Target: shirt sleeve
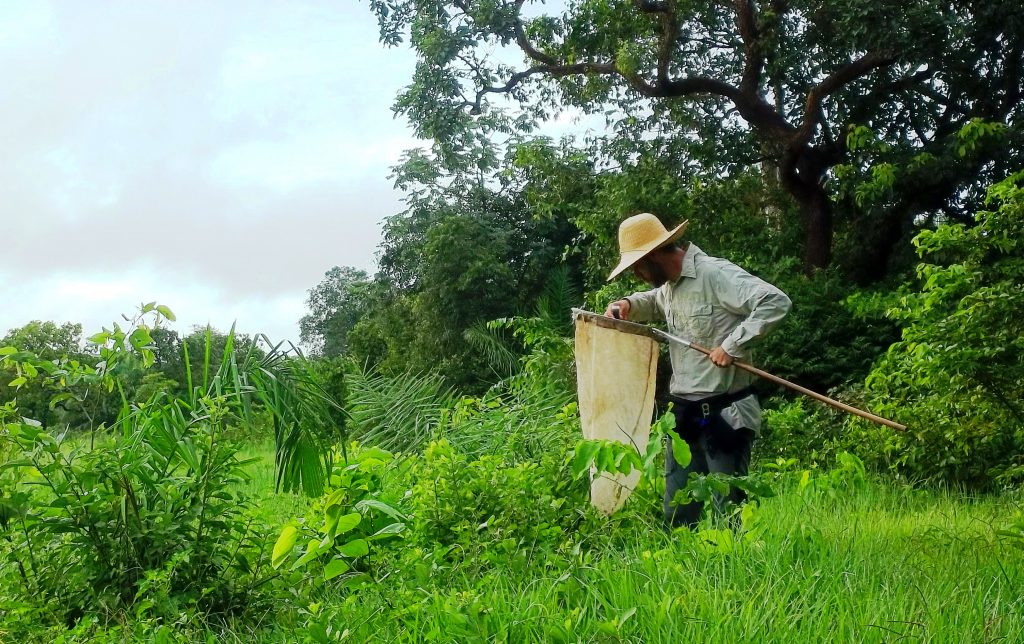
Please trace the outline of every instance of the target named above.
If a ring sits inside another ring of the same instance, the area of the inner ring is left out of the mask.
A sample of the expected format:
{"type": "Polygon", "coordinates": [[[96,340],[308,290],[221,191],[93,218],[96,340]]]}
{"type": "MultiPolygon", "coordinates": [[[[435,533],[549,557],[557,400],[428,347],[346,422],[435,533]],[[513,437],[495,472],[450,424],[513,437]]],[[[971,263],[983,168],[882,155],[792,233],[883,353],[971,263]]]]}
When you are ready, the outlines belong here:
{"type": "Polygon", "coordinates": [[[630,304],[629,320],[637,322],[645,322],[663,318],[662,313],[657,303],[657,297],[658,289],[654,289],[647,291],[634,293],[626,297],[630,304]]]}
{"type": "Polygon", "coordinates": [[[746,315],[745,319],[722,341],[721,346],[732,357],[742,357],[748,344],[763,335],[777,325],[788,313],[793,305],[790,298],[778,288],[748,273],[731,262],[720,260],[717,264],[711,281],[716,297],[724,308],[737,315],[746,315]]]}

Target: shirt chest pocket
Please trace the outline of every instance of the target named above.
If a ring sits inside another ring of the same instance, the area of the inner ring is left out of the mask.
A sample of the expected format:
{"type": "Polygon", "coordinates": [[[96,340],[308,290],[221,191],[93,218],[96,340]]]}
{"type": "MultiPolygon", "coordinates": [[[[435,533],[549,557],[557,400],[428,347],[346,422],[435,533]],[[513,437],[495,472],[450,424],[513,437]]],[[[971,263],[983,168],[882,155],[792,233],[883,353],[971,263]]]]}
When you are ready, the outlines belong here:
{"type": "Polygon", "coordinates": [[[711,304],[703,303],[683,303],[672,311],[668,322],[671,327],[680,331],[689,339],[702,343],[707,343],[713,335],[713,308],[711,304]]]}

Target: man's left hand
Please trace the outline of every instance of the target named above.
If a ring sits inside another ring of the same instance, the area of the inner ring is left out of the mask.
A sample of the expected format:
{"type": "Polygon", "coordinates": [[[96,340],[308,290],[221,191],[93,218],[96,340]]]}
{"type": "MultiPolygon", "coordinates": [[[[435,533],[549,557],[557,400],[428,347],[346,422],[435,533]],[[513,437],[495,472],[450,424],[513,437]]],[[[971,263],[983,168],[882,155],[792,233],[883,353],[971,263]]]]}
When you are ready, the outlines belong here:
{"type": "Polygon", "coordinates": [[[729,367],[735,359],[720,346],[712,350],[708,358],[717,366],[722,367],[729,367]]]}

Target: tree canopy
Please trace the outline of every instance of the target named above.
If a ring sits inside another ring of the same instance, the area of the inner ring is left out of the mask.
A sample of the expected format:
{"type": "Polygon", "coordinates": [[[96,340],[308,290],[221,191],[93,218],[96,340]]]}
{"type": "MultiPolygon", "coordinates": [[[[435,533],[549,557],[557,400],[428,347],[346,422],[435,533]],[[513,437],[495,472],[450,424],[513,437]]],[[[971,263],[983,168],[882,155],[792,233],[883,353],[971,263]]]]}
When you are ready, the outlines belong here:
{"type": "Polygon", "coordinates": [[[835,233],[840,228],[852,226],[863,241],[850,272],[863,282],[883,277],[891,254],[923,217],[969,221],[983,194],[983,186],[1013,169],[1022,162],[1021,93],[1024,21],[1017,2],[918,0],[914,2],[742,0],[702,3],[673,0],[571,0],[559,6],[525,0],[371,0],[384,43],[398,46],[406,37],[419,58],[412,82],[397,100],[396,110],[410,118],[418,135],[436,140],[441,163],[458,164],[460,152],[479,141],[478,132],[525,132],[567,107],[608,115],[615,137],[638,145],[652,138],[680,141],[713,175],[760,163],[799,207],[803,262],[811,269],[832,264],[835,233]],[[514,115],[501,112],[502,105],[519,107],[514,115]],[[979,132],[978,123],[999,126],[979,132]]]}
{"type": "Polygon", "coordinates": [[[366,307],[370,280],[366,272],[349,267],[335,267],[325,273],[323,280],[316,286],[309,290],[306,304],[309,311],[300,321],[300,340],[315,355],[326,357],[336,357],[346,353],[348,334],[363,314],[366,307]]]}

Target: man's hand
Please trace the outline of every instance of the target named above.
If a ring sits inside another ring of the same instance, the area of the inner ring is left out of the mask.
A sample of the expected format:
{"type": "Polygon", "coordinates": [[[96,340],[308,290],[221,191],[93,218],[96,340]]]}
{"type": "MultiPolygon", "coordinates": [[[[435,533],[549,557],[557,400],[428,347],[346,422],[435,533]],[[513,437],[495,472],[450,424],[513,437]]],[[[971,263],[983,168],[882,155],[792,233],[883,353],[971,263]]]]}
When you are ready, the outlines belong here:
{"type": "Polygon", "coordinates": [[[606,316],[625,320],[629,320],[630,302],[626,299],[620,299],[609,304],[604,314],[606,316]],[[618,316],[616,313],[615,309],[617,309],[618,316]]]}
{"type": "Polygon", "coordinates": [[[728,367],[733,363],[734,357],[729,354],[720,346],[712,350],[708,357],[717,367],[728,367]]]}

